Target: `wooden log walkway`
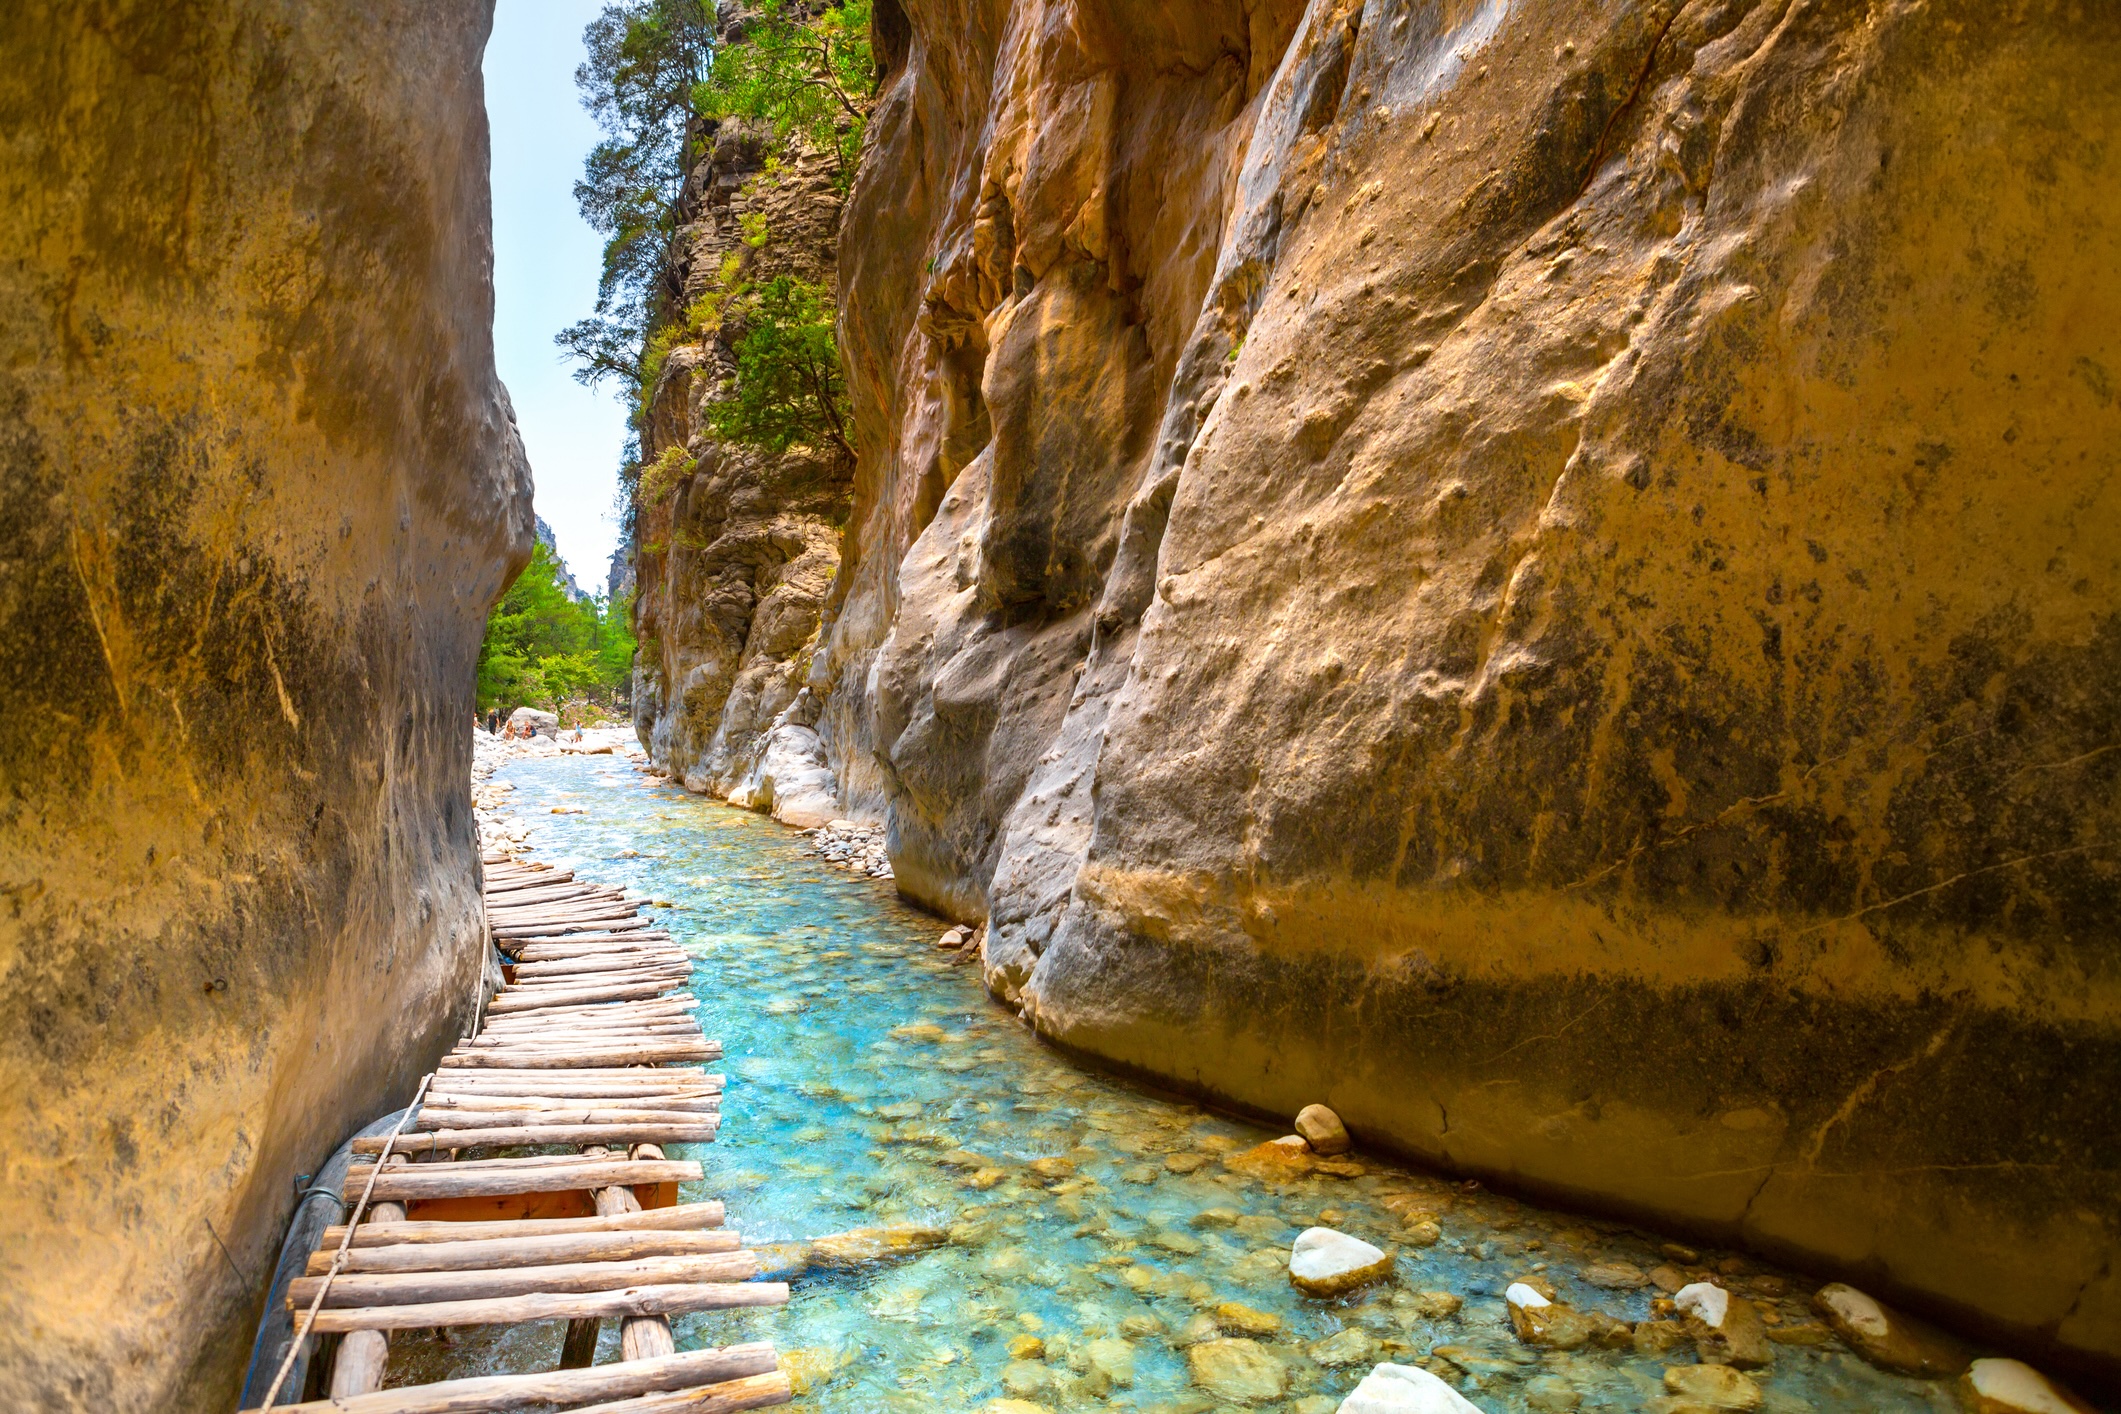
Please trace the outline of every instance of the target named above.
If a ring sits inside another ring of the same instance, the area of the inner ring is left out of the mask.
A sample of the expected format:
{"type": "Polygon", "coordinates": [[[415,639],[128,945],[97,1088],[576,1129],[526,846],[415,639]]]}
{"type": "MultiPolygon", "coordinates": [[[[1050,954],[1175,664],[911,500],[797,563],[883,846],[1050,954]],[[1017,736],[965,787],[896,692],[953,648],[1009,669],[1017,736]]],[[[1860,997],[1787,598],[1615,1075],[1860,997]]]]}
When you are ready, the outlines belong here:
{"type": "Polygon", "coordinates": [[[723,1224],[722,1202],[678,1203],[676,1184],[704,1177],[698,1161],[667,1158],[660,1145],[711,1142],[719,1130],[723,1077],[696,1068],[722,1053],[698,1028],[686,954],[617,890],[578,879],[570,872],[491,854],[485,859],[487,919],[507,978],[477,1034],[460,1042],[427,1081],[414,1113],[394,1136],[357,1139],[343,1192],[350,1212],[366,1196],[360,1222],[328,1228],[286,1300],[312,1334],[341,1334],[327,1400],[272,1406],[318,1414],[458,1414],[535,1407],[603,1414],[714,1414],[787,1403],[792,1391],[770,1344],[676,1353],[668,1317],[693,1311],[784,1304],[787,1285],[757,1281],[758,1261],[723,1224]],[[390,1330],[569,1320],[558,1370],[381,1390],[390,1330]],[[598,1329],[606,1317],[621,1321],[621,1360],[593,1366],[598,1329]],[[498,1148],[577,1149],[574,1153],[477,1157],[498,1148]]]}

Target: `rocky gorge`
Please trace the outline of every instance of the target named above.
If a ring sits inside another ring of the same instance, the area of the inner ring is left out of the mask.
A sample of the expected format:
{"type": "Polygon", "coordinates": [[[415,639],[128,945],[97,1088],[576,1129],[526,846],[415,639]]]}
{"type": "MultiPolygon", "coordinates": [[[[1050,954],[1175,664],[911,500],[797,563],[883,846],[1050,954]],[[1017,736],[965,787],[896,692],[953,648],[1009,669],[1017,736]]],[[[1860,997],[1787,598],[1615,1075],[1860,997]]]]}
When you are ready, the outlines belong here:
{"type": "Polygon", "coordinates": [[[644,656],[643,739],[692,785],[811,826],[832,815],[880,824],[902,893],[983,933],[987,985],[1047,1037],[1081,1054],[1236,1107],[1278,1114],[1324,1098],[1364,1141],[1524,1191],[1771,1253],[2061,1361],[2112,1370],[2120,1354],[2120,996],[2110,922],[2117,886],[2115,345],[2121,26],[2099,7],[1698,0],[1693,3],[878,3],[877,92],[833,267],[857,450],[840,534],[751,478],[747,532],[719,519],[730,462],[691,482],[725,567],[779,523],[771,563],[681,583],[643,541],[643,624],[698,623],[687,658],[644,656]],[[801,801],[763,788],[775,745],[801,801]]]}

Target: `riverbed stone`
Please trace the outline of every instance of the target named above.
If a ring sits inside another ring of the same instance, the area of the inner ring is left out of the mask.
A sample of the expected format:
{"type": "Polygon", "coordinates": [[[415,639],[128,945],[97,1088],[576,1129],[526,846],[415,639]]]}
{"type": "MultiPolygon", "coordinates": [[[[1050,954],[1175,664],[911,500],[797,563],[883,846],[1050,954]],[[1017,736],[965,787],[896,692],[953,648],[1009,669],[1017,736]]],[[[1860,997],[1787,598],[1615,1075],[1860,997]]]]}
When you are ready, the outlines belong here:
{"type": "Polygon", "coordinates": [[[1291,1248],[1288,1267],[1290,1282],[1307,1295],[1324,1298],[1339,1295],[1390,1276],[1393,1259],[1378,1247],[1333,1229],[1313,1226],[1299,1235],[1291,1248]]]}
{"type": "Polygon", "coordinates": [[[1985,1358],[1972,1361],[1957,1385],[1962,1404],[1969,1414],[2093,1414],[2093,1407],[2070,1390],[2027,1364],[2012,1359],[1985,1358]]]}
{"type": "Polygon", "coordinates": [[[1044,1362],[1028,1360],[1012,1360],[1002,1371],[1002,1384],[1012,1397],[1027,1398],[1045,1392],[1053,1385],[1053,1373],[1044,1362]]]}
{"type": "Polygon", "coordinates": [[[1258,1310],[1238,1302],[1224,1302],[1215,1306],[1212,1316],[1222,1329],[1252,1336],[1273,1335],[1281,1330],[1284,1321],[1278,1314],[1258,1310]]]}
{"type": "Polygon", "coordinates": [[[1833,1282],[1815,1293],[1811,1306],[1840,1338],[1869,1363],[1900,1373],[1925,1377],[1951,1377],[1969,1368],[1970,1352],[1934,1328],[1888,1308],[1854,1287],[1833,1282]]]}
{"type": "Polygon", "coordinates": [[[1282,1358],[1252,1339],[1241,1337],[1224,1337],[1194,1345],[1188,1349],[1188,1369],[1194,1383],[1213,1395],[1239,1403],[1256,1403],[1280,1398],[1287,1388],[1287,1368],[1282,1358]]]}
{"type": "Polygon", "coordinates": [[[1413,1293],[1411,1299],[1412,1307],[1419,1316],[1427,1320],[1441,1320],[1456,1316],[1463,1307],[1463,1298],[1452,1292],[1436,1290],[1426,1290],[1413,1293]]]}
{"type": "Polygon", "coordinates": [[[1747,1375],[1730,1366],[1717,1364],[1698,1364],[1667,1367],[1662,1374],[1665,1388],[1685,1406],[1700,1406],[1708,1409],[1745,1411],[1759,1408],[1764,1398],[1762,1388],[1747,1375]]]}
{"type": "Polygon", "coordinates": [[[1704,1362],[1756,1369],[1771,1362],[1774,1354],[1756,1306],[1715,1283],[1697,1282],[1681,1289],[1672,1299],[1704,1362]]]}
{"type": "Polygon", "coordinates": [[[1527,1381],[1523,1397],[1528,1408],[1540,1414],[1568,1414],[1580,1407],[1583,1401],[1583,1394],[1565,1379],[1552,1375],[1543,1375],[1527,1381]]]}
{"type": "Polygon", "coordinates": [[[1520,1282],[1507,1287],[1505,1298],[1511,1325],[1518,1339],[1525,1344],[1560,1350],[1573,1350],[1585,1345],[1591,1338],[1592,1326],[1585,1316],[1570,1306],[1553,1301],[1527,1284],[1520,1282]]]}
{"type": "Polygon", "coordinates": [[[1345,1153],[1350,1147],[1350,1138],[1340,1118],[1335,1111],[1322,1104],[1312,1104],[1303,1108],[1295,1118],[1294,1129],[1317,1154],[1328,1157],[1345,1153]]]}
{"type": "Polygon", "coordinates": [[[1375,1357],[1378,1341],[1360,1327],[1350,1326],[1309,1345],[1306,1353],[1318,1364],[1329,1368],[1342,1366],[1369,1363],[1375,1357]]]}
{"type": "Polygon", "coordinates": [[[1135,1370],[1135,1348],[1129,1341],[1116,1337],[1101,1337],[1088,1342],[1081,1348],[1086,1369],[1113,1386],[1126,1387],[1133,1383],[1135,1370]]]}
{"type": "Polygon", "coordinates": [[[1420,1248],[1433,1246],[1442,1240],[1443,1233],[1439,1224],[1432,1219],[1422,1218],[1408,1223],[1402,1233],[1402,1238],[1409,1246],[1420,1248]]]}
{"type": "Polygon", "coordinates": [[[1482,1414],[1478,1407],[1427,1369],[1385,1362],[1376,1366],[1339,1405],[1338,1414],[1482,1414]]]}
{"type": "Polygon", "coordinates": [[[1007,1342],[1006,1349],[1012,1360],[1041,1360],[1045,1358],[1046,1349],[1044,1341],[1038,1336],[1026,1333],[1011,1337],[1007,1342]]]}
{"type": "Polygon", "coordinates": [[[1626,1262],[1593,1263],[1581,1269],[1580,1278],[1589,1285],[1612,1290],[1637,1289],[1649,1284],[1651,1279],[1641,1268],[1626,1262]]]}

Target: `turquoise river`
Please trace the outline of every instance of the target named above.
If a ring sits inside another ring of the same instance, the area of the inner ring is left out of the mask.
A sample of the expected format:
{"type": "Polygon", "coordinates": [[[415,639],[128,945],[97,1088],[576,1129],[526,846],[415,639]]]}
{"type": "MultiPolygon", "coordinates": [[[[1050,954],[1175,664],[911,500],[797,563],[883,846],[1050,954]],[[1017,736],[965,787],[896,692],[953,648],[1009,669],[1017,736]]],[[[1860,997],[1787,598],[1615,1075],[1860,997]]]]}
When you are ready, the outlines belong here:
{"type": "MultiPolygon", "coordinates": [[[[1242,1156],[1281,1133],[1093,1072],[1039,1042],[934,941],[946,925],[898,900],[890,883],[844,873],[807,851],[807,838],[763,817],[675,789],[610,756],[510,761],[494,778],[515,787],[508,809],[531,828],[531,857],[639,891],[693,958],[703,1026],[724,1043],[728,1090],[719,1142],[678,1151],[707,1165],[697,1198],[724,1198],[732,1226],[794,1282],[786,1308],[677,1318],[680,1348],[768,1338],[780,1348],[804,1409],[840,1414],[1133,1410],[1197,1414],[1224,1407],[1328,1414],[1376,1361],[1425,1364],[1487,1411],[1693,1408],[1667,1394],[1664,1370],[1696,1359],[1675,1325],[1647,1325],[1623,1348],[1534,1349],[1514,1338],[1501,1293],[1515,1279],[1547,1283],[1564,1303],[1648,1323],[1673,1284],[1708,1277],[1753,1300],[1775,1334],[1773,1363],[1756,1373],[1765,1411],[1956,1409],[1948,1386],[1874,1370],[1826,1334],[1808,1308],[1813,1282],[1728,1252],[1695,1251],[1619,1224],[1544,1209],[1358,1151],[1333,1174],[1263,1168],[1242,1156]],[[1335,1227],[1396,1252],[1394,1279],[1332,1302],[1302,1297],[1286,1279],[1288,1244],[1312,1224],[1335,1227]],[[861,1263],[802,1245],[821,1236],[877,1228],[919,1229],[932,1247],[861,1263]]],[[[389,1383],[553,1367],[563,1327],[552,1324],[398,1338],[389,1383]]],[[[617,1358],[615,1322],[606,1322],[600,1361],[617,1358]]]]}

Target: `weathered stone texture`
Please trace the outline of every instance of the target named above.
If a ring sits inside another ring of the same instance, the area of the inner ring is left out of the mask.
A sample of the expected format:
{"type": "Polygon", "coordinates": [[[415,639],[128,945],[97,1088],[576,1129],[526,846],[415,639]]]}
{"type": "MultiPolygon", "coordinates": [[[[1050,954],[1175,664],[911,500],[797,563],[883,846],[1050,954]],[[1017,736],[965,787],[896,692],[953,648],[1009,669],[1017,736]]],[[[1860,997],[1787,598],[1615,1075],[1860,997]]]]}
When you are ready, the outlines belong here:
{"type": "Polygon", "coordinates": [[[841,243],[843,319],[862,449],[847,556],[813,683],[829,688],[820,727],[848,798],[886,806],[899,887],[960,919],[988,919],[988,982],[1053,1038],[1104,1059],[1282,1116],[1322,1099],[1356,1135],[1529,1189],[1741,1240],[2064,1357],[2121,1362],[2121,952],[2121,476],[2121,15],[2085,4],[1350,0],[1295,4],[880,0],[887,78],[841,243]]]}
{"type": "MultiPolygon", "coordinates": [[[[717,440],[707,422],[706,404],[723,393],[736,372],[733,329],[717,326],[702,339],[673,347],[650,399],[642,443],[644,464],[675,448],[689,456],[692,470],[663,482],[651,471],[636,498],[636,626],[640,648],[633,695],[636,730],[652,754],[690,788],[766,811],[796,825],[819,825],[840,813],[817,734],[818,700],[806,688],[824,609],[839,563],[848,469],[839,456],[798,446],[779,454],[717,440]]],[[[741,282],[791,275],[830,291],[841,198],[827,159],[803,153],[767,172],[773,145],[741,122],[723,122],[687,189],[697,217],[682,230],[682,281],[688,302],[741,282]]]]}
{"type": "Polygon", "coordinates": [[[485,121],[479,67],[490,7],[397,1],[333,9],[220,0],[68,5],[31,1],[0,25],[0,842],[0,1405],[10,1409],[229,1409],[299,1173],[316,1169],[351,1128],[405,1098],[472,1007],[483,964],[467,759],[473,666],[486,608],[531,547],[530,481],[493,363],[485,121]]]}

